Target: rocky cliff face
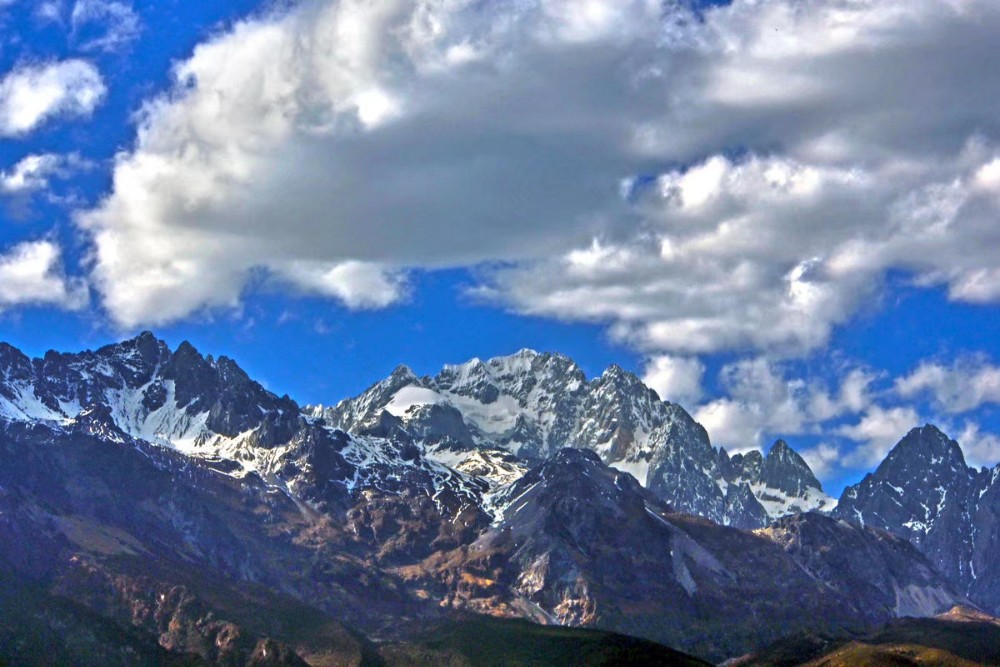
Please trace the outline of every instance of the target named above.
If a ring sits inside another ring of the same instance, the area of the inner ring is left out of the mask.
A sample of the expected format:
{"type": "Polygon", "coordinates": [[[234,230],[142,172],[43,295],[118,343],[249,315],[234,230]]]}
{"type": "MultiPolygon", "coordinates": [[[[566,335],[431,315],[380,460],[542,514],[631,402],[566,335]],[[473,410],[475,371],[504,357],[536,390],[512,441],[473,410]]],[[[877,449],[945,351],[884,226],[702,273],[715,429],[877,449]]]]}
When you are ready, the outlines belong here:
{"type": "Polygon", "coordinates": [[[931,424],[912,430],[897,444],[878,468],[856,485],[845,489],[835,514],[858,524],[888,530],[909,540],[927,556],[935,567],[976,603],[993,612],[1000,611],[1000,577],[995,566],[1000,553],[1000,483],[1000,468],[976,470],[966,465],[960,446],[931,424]]]}
{"type": "Polygon", "coordinates": [[[401,572],[411,585],[428,587],[451,605],[479,611],[529,616],[542,621],[616,629],[647,636],[716,661],[800,628],[852,628],[883,621],[900,613],[938,613],[961,599],[912,546],[886,533],[854,528],[817,514],[805,514],[776,532],[748,533],[675,512],[630,476],[605,465],[593,451],[564,448],[508,487],[495,500],[499,520],[468,547],[437,555],[401,572]]]}
{"type": "Polygon", "coordinates": [[[733,457],[711,445],[707,432],[680,406],[662,400],[636,376],[614,365],[590,381],[569,357],[523,350],[515,355],[445,367],[437,376],[420,378],[403,366],[359,396],[330,407],[312,406],[306,412],[346,431],[384,436],[391,433],[424,445],[429,457],[455,466],[475,451],[502,451],[515,455],[526,464],[540,462],[564,446],[594,450],[604,462],[631,475],[674,508],[737,527],[760,527],[778,516],[814,509],[830,509],[834,505],[803,460],[783,443],[766,458],[755,454],[733,457]]]}
{"type": "Polygon", "coordinates": [[[757,532],[775,542],[810,574],[831,586],[846,598],[854,601],[865,600],[866,608],[876,616],[900,617],[909,616],[921,617],[934,615],[948,609],[963,597],[936,570],[927,558],[907,540],[887,532],[814,513],[807,513],[784,518],[757,532]],[[830,549],[835,543],[839,548],[830,549]]]}

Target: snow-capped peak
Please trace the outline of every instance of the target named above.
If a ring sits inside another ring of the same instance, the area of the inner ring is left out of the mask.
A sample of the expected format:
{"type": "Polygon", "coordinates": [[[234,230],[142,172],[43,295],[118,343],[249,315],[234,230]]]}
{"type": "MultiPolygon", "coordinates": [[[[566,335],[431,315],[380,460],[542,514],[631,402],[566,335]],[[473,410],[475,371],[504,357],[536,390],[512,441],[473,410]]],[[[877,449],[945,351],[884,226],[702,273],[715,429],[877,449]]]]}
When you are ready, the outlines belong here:
{"type": "Polygon", "coordinates": [[[576,363],[564,355],[523,350],[515,354],[445,366],[436,376],[421,378],[397,371],[355,398],[342,401],[333,409],[309,408],[309,413],[349,432],[386,434],[386,414],[406,436],[425,445],[434,453],[506,450],[528,462],[539,462],[566,446],[594,450],[606,464],[629,473],[680,510],[701,514],[720,521],[755,527],[797,509],[827,509],[835,503],[824,494],[805,462],[782,442],[766,460],[762,456],[753,476],[731,472],[727,454],[712,447],[705,432],[680,406],[663,401],[634,374],[615,364],[590,381],[576,363]],[[756,493],[768,493],[764,506],[755,499],[756,493]]]}

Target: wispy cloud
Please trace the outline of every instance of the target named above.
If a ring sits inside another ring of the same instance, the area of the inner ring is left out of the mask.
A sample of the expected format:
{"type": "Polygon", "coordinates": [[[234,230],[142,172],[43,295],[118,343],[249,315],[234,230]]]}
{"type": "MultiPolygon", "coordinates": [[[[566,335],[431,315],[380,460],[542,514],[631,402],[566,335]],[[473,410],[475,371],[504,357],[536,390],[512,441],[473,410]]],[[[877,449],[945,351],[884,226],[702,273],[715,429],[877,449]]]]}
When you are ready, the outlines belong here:
{"type": "Polygon", "coordinates": [[[50,153],[28,154],[11,167],[7,169],[0,170],[0,194],[15,196],[20,196],[47,189],[51,179],[65,177],[77,170],[90,165],[76,154],[65,155],[50,153]]]}
{"type": "Polygon", "coordinates": [[[845,463],[851,467],[862,468],[877,465],[903,436],[913,428],[921,424],[920,416],[913,407],[898,407],[886,408],[874,406],[867,410],[861,419],[856,423],[840,427],[837,432],[841,435],[857,443],[857,447],[850,452],[845,463]]]}
{"type": "Polygon", "coordinates": [[[1000,404],[1000,368],[990,363],[983,357],[966,357],[946,365],[938,362],[928,361],[922,362],[913,372],[896,380],[895,388],[899,395],[906,398],[914,398],[923,395],[930,395],[942,411],[953,414],[967,412],[987,403],[1000,404]]]}
{"type": "Polygon", "coordinates": [[[133,42],[140,34],[142,26],[139,16],[129,3],[110,0],[77,0],[73,6],[70,16],[70,24],[73,38],[79,42],[81,49],[91,51],[117,51],[133,42]]]}

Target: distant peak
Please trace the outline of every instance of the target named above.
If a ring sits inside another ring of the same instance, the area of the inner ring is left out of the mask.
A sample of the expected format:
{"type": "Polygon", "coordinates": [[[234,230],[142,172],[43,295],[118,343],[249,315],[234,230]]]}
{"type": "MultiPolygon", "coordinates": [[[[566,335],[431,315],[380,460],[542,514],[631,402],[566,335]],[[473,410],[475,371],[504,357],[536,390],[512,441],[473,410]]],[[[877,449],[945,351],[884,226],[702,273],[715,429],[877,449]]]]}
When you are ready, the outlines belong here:
{"type": "MultiPolygon", "coordinates": [[[[151,331],[143,331],[132,338],[109,344],[99,348],[96,352],[99,356],[130,357],[136,355],[150,363],[158,361],[161,357],[169,354],[169,348],[165,342],[159,339],[151,331]]],[[[60,353],[49,351],[46,355],[46,359],[60,357],[60,353]]]]}
{"type": "Polygon", "coordinates": [[[790,453],[795,455],[795,453],[783,439],[778,439],[772,445],[768,453],[768,457],[775,456],[782,457],[790,453]]]}
{"type": "Polygon", "coordinates": [[[389,376],[395,379],[416,379],[416,375],[410,367],[404,364],[398,364],[389,376]]]}
{"type": "Polygon", "coordinates": [[[184,357],[191,356],[196,356],[200,357],[202,356],[198,350],[188,341],[184,339],[178,346],[174,354],[184,357]]]}
{"type": "Polygon", "coordinates": [[[154,349],[162,346],[166,347],[166,343],[158,338],[150,331],[144,330],[132,338],[117,344],[121,347],[132,347],[140,349],[154,349]]]}
{"type": "Polygon", "coordinates": [[[941,430],[935,425],[931,423],[925,423],[925,426],[913,428],[911,432],[916,431],[926,436],[934,437],[946,441],[951,439],[941,430]]]}
{"type": "Polygon", "coordinates": [[[618,364],[612,364],[605,369],[606,370],[602,373],[602,377],[613,378],[622,378],[626,377],[630,374],[618,364]]]}
{"type": "Polygon", "coordinates": [[[249,377],[244,370],[240,367],[236,361],[229,357],[224,355],[220,355],[215,362],[216,367],[223,373],[228,374],[236,374],[249,380],[249,377]]]}
{"type": "Polygon", "coordinates": [[[909,443],[923,443],[930,448],[943,450],[950,449],[951,440],[948,435],[933,424],[928,423],[923,426],[911,429],[898,444],[909,443]]]}
{"type": "Polygon", "coordinates": [[[574,359],[564,353],[547,351],[539,351],[529,348],[523,348],[509,358],[547,364],[553,362],[559,365],[570,367],[575,369],[577,365],[574,359]]]}
{"type": "Polygon", "coordinates": [[[805,460],[782,439],[778,439],[771,447],[763,463],[761,471],[761,480],[765,485],[798,495],[806,488],[815,488],[822,491],[822,486],[805,460]]]}
{"type": "Polygon", "coordinates": [[[928,423],[923,426],[911,429],[897,444],[892,450],[886,460],[904,458],[911,458],[930,459],[930,464],[957,464],[966,465],[963,453],[959,444],[933,424],[928,423]]]}
{"type": "Polygon", "coordinates": [[[529,348],[523,348],[511,354],[492,357],[484,363],[478,356],[462,365],[466,367],[507,365],[511,362],[534,362],[538,357],[543,356],[538,352],[529,348]]]}

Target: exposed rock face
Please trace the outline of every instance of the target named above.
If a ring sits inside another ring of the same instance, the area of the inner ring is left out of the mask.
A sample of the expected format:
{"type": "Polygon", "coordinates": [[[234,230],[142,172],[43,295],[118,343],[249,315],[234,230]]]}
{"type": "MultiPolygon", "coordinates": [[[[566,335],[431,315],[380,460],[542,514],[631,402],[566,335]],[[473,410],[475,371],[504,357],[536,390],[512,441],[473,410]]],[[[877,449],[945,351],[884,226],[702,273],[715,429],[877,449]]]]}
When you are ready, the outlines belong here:
{"type": "Polygon", "coordinates": [[[137,667],[186,666],[209,665],[194,655],[173,652],[159,645],[155,637],[127,625],[121,625],[83,606],[49,594],[44,588],[34,584],[11,572],[0,569],[0,662],[6,665],[72,665],[82,667],[105,667],[109,665],[128,665],[137,667]]]}
{"type": "Polygon", "coordinates": [[[751,528],[765,525],[770,519],[799,511],[831,508],[833,504],[803,460],[782,442],[766,459],[756,453],[730,458],[724,450],[713,447],[705,430],[680,406],[662,400],[636,376],[614,365],[590,382],[569,357],[523,350],[515,355],[445,367],[437,376],[420,378],[403,366],[359,396],[343,401],[333,408],[309,407],[306,412],[347,431],[382,436],[390,432],[423,445],[431,458],[456,466],[466,453],[481,449],[509,451],[527,463],[538,463],[564,446],[591,449],[607,464],[629,473],[671,506],[728,525],[751,528]]]}
{"type": "MultiPolygon", "coordinates": [[[[42,606],[37,622],[18,633],[21,638],[45,640],[51,599],[74,610],[67,621],[58,621],[55,632],[73,640],[63,664],[170,664],[164,657],[146,663],[108,658],[105,647],[88,645],[98,624],[112,637],[133,636],[168,650],[171,656],[195,656],[211,664],[304,664],[282,641],[270,641],[282,628],[263,621],[280,608],[296,607],[321,620],[341,634],[326,649],[335,653],[360,654],[359,642],[334,620],[300,602],[280,600],[290,592],[356,622],[371,618],[372,609],[405,609],[405,600],[381,588],[361,562],[339,564],[344,579],[335,583],[318,575],[335,561],[308,546],[310,539],[336,542],[341,532],[308,520],[285,493],[267,487],[253,476],[240,481],[167,449],[132,441],[121,442],[46,426],[6,425],[0,445],[0,573],[34,590],[20,601],[42,606]],[[280,593],[248,593],[261,585],[280,593]],[[66,623],[80,626],[70,636],[66,623]]],[[[15,664],[46,664],[30,653],[16,659],[15,664]]],[[[107,640],[128,647],[134,640],[107,640]]],[[[0,627],[11,619],[0,611],[0,627]]]]}
{"type": "Polygon", "coordinates": [[[731,458],[727,481],[748,484],[755,497],[769,516],[781,516],[810,511],[831,511],[837,502],[825,494],[820,483],[804,460],[782,440],[777,440],[765,456],[754,450],[744,455],[736,455],[731,458]]]}
{"type": "Polygon", "coordinates": [[[822,488],[820,484],[804,460],[782,440],[778,440],[772,447],[760,468],[759,482],[768,487],[781,491],[790,496],[800,497],[810,489],[822,488]]]}
{"type": "Polygon", "coordinates": [[[888,530],[909,540],[927,556],[935,567],[976,603],[995,613],[1000,611],[1000,574],[996,567],[1000,553],[1000,467],[977,471],[966,464],[960,446],[931,424],[912,430],[897,444],[878,468],[856,485],[845,489],[835,514],[859,524],[888,530]]]}
{"type": "Polygon", "coordinates": [[[495,500],[501,520],[468,547],[438,555],[401,572],[415,586],[428,586],[428,580],[437,580],[437,594],[453,605],[471,609],[633,632],[717,661],[799,628],[837,628],[860,627],[894,617],[897,612],[918,610],[910,601],[928,599],[926,614],[946,609],[960,599],[915,549],[891,535],[842,526],[820,515],[803,515],[796,534],[805,536],[808,546],[793,549],[785,532],[758,536],[674,512],[631,477],[603,464],[595,452],[565,448],[507,488],[495,500]],[[824,566],[803,567],[813,550],[829,562],[824,566]],[[893,568],[884,574],[870,558],[875,552],[893,568]],[[893,594],[896,584],[901,588],[899,604],[893,594]],[[845,529],[852,539],[842,540],[845,529]]]}
{"type": "Polygon", "coordinates": [[[815,513],[808,513],[785,518],[757,532],[775,541],[810,574],[825,582],[847,598],[856,601],[865,600],[867,610],[877,617],[930,616],[946,611],[963,597],[936,571],[930,561],[909,542],[888,532],[856,525],[815,513]]]}

